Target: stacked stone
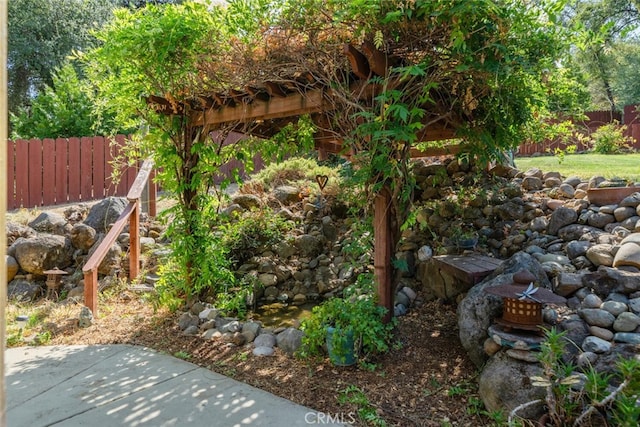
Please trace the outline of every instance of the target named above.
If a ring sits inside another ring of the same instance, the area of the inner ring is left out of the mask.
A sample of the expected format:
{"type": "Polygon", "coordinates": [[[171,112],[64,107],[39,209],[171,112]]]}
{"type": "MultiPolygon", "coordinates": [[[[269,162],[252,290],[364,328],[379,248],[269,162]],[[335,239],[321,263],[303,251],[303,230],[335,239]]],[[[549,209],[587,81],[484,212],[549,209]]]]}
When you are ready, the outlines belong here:
{"type": "Polygon", "coordinates": [[[610,293],[604,300],[587,288],[580,288],[570,300],[570,306],[578,312],[566,321],[577,320],[576,315],[585,323],[588,334],[581,342],[582,353],[578,355],[578,364],[583,365],[596,365],[600,356],[605,356],[611,353],[625,353],[625,344],[640,345],[640,283],[638,283],[638,289],[628,294],[616,292],[610,293]],[[615,347],[620,343],[620,348],[615,347]]]}

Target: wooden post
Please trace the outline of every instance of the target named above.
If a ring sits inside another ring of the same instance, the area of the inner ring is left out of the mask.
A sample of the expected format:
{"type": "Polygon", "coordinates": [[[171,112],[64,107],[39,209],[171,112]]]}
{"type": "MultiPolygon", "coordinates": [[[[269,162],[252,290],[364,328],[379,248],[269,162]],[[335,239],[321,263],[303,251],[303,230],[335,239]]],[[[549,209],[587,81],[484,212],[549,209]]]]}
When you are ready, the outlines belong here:
{"type": "Polygon", "coordinates": [[[136,200],[135,202],[130,202],[135,205],[129,219],[130,250],[129,265],[129,279],[133,280],[139,275],[140,245],[139,226],[140,210],[140,201],[136,200]]]}
{"type": "Polygon", "coordinates": [[[98,300],[97,296],[98,290],[98,275],[97,266],[90,270],[84,272],[84,303],[92,312],[94,316],[97,316],[97,304],[98,300]]]}
{"type": "MultiPolygon", "coordinates": [[[[0,118],[0,140],[3,144],[7,144],[8,128],[7,99],[7,42],[8,36],[7,15],[8,5],[6,0],[0,1],[0,111],[2,111],[0,118]]],[[[5,369],[5,359],[4,352],[6,340],[6,324],[7,270],[4,264],[0,270],[0,314],[3,320],[0,324],[0,426],[6,426],[5,369]]],[[[3,182],[0,186],[0,230],[4,230],[0,235],[0,255],[4,263],[6,251],[5,214],[7,206],[7,184],[3,182]]],[[[7,148],[0,149],[0,176],[6,179],[7,175],[7,148]]]]}
{"type": "Polygon", "coordinates": [[[375,197],[374,208],[374,261],[375,275],[377,283],[378,304],[388,309],[388,311],[384,319],[385,322],[389,321],[393,315],[393,301],[392,278],[391,254],[392,244],[391,219],[390,215],[391,203],[391,194],[389,189],[386,185],[375,197]]]}

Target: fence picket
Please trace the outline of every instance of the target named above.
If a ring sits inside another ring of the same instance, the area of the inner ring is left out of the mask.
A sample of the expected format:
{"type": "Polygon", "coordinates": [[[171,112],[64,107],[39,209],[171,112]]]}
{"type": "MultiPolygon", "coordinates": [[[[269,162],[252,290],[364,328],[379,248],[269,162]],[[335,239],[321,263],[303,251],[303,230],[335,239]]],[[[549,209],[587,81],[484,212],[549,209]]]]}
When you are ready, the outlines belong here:
{"type": "Polygon", "coordinates": [[[93,167],[92,171],[93,175],[92,177],[93,187],[93,197],[97,199],[105,198],[105,137],[95,137],[93,140],[93,167]]]}
{"type": "Polygon", "coordinates": [[[56,161],[55,148],[55,140],[49,138],[42,141],[42,154],[43,158],[42,169],[42,180],[43,184],[42,195],[42,201],[43,205],[51,205],[55,204],[55,188],[56,184],[55,179],[56,174],[55,165],[56,161]]]}
{"type": "Polygon", "coordinates": [[[81,199],[81,189],[80,185],[82,178],[81,174],[80,159],[81,152],[80,149],[80,138],[69,138],[68,141],[68,196],[68,202],[79,202],[81,199]]]}
{"type": "Polygon", "coordinates": [[[68,163],[68,140],[65,138],[58,138],[54,141],[56,146],[55,151],[56,160],[55,161],[55,194],[56,204],[63,204],[68,202],[68,180],[69,176],[68,163]]]}
{"type": "Polygon", "coordinates": [[[80,189],[80,197],[82,201],[94,200],[93,189],[93,150],[92,143],[93,139],[88,137],[82,137],[80,143],[80,150],[81,154],[80,163],[80,176],[81,180],[80,189]]]}
{"type": "Polygon", "coordinates": [[[29,173],[28,182],[28,194],[27,192],[28,199],[27,204],[30,206],[38,206],[42,205],[42,141],[38,139],[33,139],[28,141],[28,151],[29,155],[28,162],[28,169],[29,173]],[[40,171],[36,174],[31,171],[40,171]]]}
{"type": "Polygon", "coordinates": [[[30,207],[28,197],[28,185],[29,179],[28,160],[29,156],[28,149],[28,140],[18,140],[16,143],[16,155],[15,159],[16,179],[16,197],[17,207],[30,207]]]}

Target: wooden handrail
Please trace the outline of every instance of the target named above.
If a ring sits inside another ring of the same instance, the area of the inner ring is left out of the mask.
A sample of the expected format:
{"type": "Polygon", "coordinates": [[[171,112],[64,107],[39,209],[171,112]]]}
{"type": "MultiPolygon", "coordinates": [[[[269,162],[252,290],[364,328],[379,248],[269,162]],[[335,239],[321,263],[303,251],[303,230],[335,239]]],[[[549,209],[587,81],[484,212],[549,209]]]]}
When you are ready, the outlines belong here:
{"type": "Polygon", "coordinates": [[[140,199],[153,167],[153,160],[147,159],[143,164],[127,196],[129,204],[115,222],[96,250],[86,262],[83,268],[85,305],[96,315],[97,313],[98,269],[111,247],[115,242],[127,223],[129,223],[130,242],[129,279],[131,280],[137,277],[139,273],[140,245],[139,227],[140,205],[140,199]]]}

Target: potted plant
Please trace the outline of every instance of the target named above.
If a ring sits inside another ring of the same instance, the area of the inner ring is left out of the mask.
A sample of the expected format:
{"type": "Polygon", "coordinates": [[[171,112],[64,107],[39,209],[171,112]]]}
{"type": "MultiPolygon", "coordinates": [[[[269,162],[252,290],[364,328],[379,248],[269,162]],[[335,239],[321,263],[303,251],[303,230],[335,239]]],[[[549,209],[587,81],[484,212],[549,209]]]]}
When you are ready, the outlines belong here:
{"type": "Polygon", "coordinates": [[[299,355],[305,357],[322,355],[327,352],[332,363],[339,366],[347,366],[363,360],[369,355],[388,351],[392,336],[393,322],[383,323],[383,317],[386,312],[385,308],[377,305],[372,295],[364,294],[354,295],[347,289],[344,298],[334,297],[313,308],[311,316],[303,321],[301,328],[305,333],[299,355]]]}
{"type": "Polygon", "coordinates": [[[471,226],[463,224],[459,225],[452,225],[452,229],[450,239],[453,245],[460,249],[474,249],[478,242],[478,232],[471,226]]]}

